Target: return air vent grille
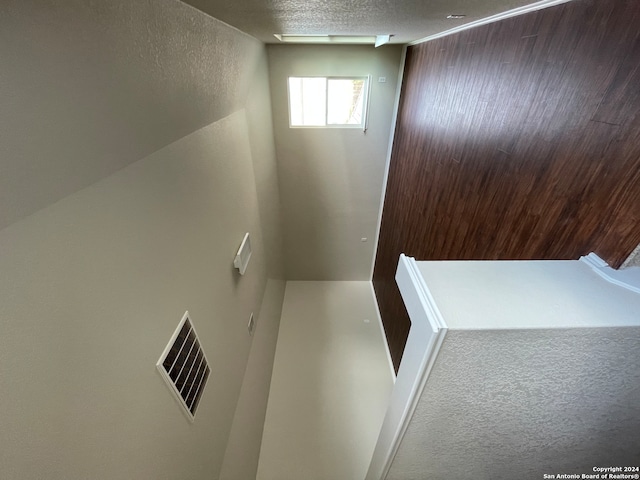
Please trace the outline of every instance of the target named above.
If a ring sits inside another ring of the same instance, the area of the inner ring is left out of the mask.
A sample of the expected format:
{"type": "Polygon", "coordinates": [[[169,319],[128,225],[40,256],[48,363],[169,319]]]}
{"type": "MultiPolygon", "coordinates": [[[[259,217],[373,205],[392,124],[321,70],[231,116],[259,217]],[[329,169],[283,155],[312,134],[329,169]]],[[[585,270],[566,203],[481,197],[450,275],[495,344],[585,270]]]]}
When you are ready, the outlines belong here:
{"type": "Polygon", "coordinates": [[[210,369],[207,360],[187,311],[183,317],[157,364],[158,369],[176,397],[185,410],[189,419],[193,421],[198,404],[210,373],[210,369]]]}

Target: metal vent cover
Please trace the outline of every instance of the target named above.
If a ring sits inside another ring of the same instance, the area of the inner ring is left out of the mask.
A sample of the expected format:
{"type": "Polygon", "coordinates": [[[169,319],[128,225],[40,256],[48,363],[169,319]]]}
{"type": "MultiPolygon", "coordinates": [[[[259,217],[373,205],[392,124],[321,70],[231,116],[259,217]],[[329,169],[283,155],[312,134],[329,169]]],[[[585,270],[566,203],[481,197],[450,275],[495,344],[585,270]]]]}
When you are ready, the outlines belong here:
{"type": "Polygon", "coordinates": [[[199,402],[207,381],[210,371],[207,360],[187,310],[156,365],[160,373],[191,421],[193,421],[199,402]]]}

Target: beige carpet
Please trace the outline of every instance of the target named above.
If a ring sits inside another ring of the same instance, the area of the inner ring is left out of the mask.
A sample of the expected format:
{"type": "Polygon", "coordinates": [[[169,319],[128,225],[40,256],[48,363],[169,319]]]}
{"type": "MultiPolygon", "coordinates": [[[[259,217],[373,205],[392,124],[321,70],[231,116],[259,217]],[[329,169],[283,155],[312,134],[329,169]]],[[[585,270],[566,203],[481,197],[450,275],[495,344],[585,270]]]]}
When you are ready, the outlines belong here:
{"type": "Polygon", "coordinates": [[[640,245],[638,245],[625,261],[621,266],[620,268],[635,267],[633,266],[640,267],[640,245]]]}

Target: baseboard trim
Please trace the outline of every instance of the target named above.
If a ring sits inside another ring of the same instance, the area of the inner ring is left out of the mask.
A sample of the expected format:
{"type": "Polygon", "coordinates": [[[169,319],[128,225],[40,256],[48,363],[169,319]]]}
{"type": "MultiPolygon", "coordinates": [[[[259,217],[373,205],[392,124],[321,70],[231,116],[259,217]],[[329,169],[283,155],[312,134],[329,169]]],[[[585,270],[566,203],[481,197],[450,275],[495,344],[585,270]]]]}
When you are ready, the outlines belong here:
{"type": "Polygon", "coordinates": [[[374,242],[370,276],[372,279],[374,273],[381,228],[382,217],[390,166],[398,114],[399,110],[400,98],[404,75],[404,70],[406,58],[407,46],[405,45],[402,50],[395,96],[391,125],[391,129],[389,135],[389,140],[384,170],[378,216],[374,242]]]}
{"type": "Polygon", "coordinates": [[[581,257],[580,261],[591,267],[593,271],[605,280],[611,283],[640,294],[640,267],[631,267],[621,270],[617,270],[612,268],[601,258],[596,254],[592,252],[586,256],[581,257]]]}
{"type": "Polygon", "coordinates": [[[378,304],[374,286],[372,281],[370,281],[370,286],[375,305],[376,315],[377,315],[378,323],[382,333],[384,346],[390,370],[394,384],[396,380],[396,374],[387,339],[378,304]]]}
{"type": "Polygon", "coordinates": [[[431,35],[408,43],[408,45],[415,45],[453,34],[483,25],[492,23],[509,18],[521,15],[572,1],[573,0],[542,0],[535,3],[510,10],[464,24],[446,31],[431,35]]]}
{"type": "Polygon", "coordinates": [[[440,348],[447,332],[447,327],[417,267],[415,259],[401,254],[396,275],[396,280],[411,320],[411,326],[397,378],[391,396],[388,409],[384,419],[365,480],[381,480],[385,479],[410,423],[440,348]]]}

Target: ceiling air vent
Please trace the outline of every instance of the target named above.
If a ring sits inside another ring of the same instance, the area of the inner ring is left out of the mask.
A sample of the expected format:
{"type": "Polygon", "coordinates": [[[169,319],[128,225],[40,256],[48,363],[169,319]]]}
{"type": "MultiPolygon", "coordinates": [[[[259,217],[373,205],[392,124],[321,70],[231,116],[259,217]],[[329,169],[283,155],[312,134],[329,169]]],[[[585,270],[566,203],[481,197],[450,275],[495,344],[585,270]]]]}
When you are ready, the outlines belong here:
{"type": "Polygon", "coordinates": [[[172,337],[157,363],[157,368],[184,409],[189,419],[193,421],[199,401],[206,384],[210,371],[206,357],[201,347],[195,330],[189,317],[189,312],[185,313],[172,337]]]}

